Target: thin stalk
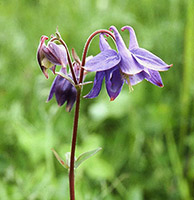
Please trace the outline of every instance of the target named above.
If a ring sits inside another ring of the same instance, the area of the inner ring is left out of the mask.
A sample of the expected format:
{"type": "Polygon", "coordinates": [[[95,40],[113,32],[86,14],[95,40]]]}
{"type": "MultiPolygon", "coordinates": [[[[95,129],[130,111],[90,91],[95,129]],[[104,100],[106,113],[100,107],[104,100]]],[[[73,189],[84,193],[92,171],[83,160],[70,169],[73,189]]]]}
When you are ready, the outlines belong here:
{"type": "MultiPolygon", "coordinates": [[[[101,29],[103,30],[98,30],[91,34],[86,42],[83,53],[82,60],[82,66],[85,66],[86,59],[87,53],[90,43],[95,36],[100,33],[105,33],[109,35],[115,40],[115,38],[112,32],[111,32],[107,30],[101,29]]],[[[84,74],[84,68],[81,68],[79,83],[82,83],[84,74]]]]}
{"type": "Polygon", "coordinates": [[[76,142],[77,136],[78,124],[79,114],[80,100],[81,92],[81,88],[78,88],[77,91],[76,104],[74,120],[73,133],[72,139],[71,152],[70,168],[69,175],[69,182],[70,196],[70,200],[75,200],[75,196],[74,179],[74,168],[75,154],[76,142]]]}

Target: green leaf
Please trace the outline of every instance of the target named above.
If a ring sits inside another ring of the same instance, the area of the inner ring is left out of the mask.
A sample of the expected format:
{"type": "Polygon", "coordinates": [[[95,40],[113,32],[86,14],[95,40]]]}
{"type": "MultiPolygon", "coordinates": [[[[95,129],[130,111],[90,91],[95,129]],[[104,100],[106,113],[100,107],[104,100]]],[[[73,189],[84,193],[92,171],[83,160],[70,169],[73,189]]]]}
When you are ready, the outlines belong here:
{"type": "MultiPolygon", "coordinates": [[[[59,162],[64,168],[69,169],[69,167],[68,163],[62,160],[60,156],[58,154],[54,149],[51,149],[53,152],[55,156],[59,162]]],[[[67,159],[65,160],[67,161],[67,159]]]]}
{"type": "Polygon", "coordinates": [[[75,164],[75,168],[79,168],[77,167],[86,160],[93,156],[103,148],[100,147],[94,150],[89,151],[82,154],[76,159],[75,164]]]}

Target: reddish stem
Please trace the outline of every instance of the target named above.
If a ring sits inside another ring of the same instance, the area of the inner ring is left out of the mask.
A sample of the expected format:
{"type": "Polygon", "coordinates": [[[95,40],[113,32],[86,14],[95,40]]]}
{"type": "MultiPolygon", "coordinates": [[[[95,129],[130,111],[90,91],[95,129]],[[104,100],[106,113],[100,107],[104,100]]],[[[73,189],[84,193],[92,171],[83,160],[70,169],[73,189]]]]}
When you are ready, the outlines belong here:
{"type": "Polygon", "coordinates": [[[74,181],[74,168],[75,154],[76,142],[77,136],[78,124],[79,114],[80,100],[81,90],[80,88],[78,89],[77,90],[76,104],[74,120],[73,133],[72,137],[71,154],[70,165],[69,178],[70,194],[70,200],[75,200],[75,196],[74,181]]]}
{"type": "MultiPolygon", "coordinates": [[[[109,35],[115,40],[115,38],[113,34],[113,33],[108,30],[107,30],[101,29],[103,30],[98,30],[91,34],[86,42],[83,53],[82,60],[82,66],[84,66],[86,61],[86,57],[87,53],[90,43],[95,36],[100,33],[105,33],[109,35]]],[[[84,68],[81,68],[79,83],[82,83],[83,79],[84,72],[84,68]]]]}

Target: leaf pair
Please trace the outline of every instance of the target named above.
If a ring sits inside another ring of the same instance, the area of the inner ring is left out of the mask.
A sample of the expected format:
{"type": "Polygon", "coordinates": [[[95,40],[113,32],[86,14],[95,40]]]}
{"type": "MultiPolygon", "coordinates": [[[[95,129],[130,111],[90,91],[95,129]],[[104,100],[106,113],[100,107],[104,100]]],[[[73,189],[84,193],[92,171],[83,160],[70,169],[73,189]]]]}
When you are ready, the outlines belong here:
{"type": "MultiPolygon", "coordinates": [[[[102,149],[100,146],[99,148],[83,153],[76,159],[75,157],[74,169],[75,167],[75,169],[79,167],[81,164],[82,163],[86,160],[93,156],[97,153],[102,149]]],[[[69,169],[70,167],[70,152],[67,152],[65,155],[65,161],[62,159],[54,149],[52,149],[53,152],[55,156],[59,162],[64,168],[69,169]]]]}

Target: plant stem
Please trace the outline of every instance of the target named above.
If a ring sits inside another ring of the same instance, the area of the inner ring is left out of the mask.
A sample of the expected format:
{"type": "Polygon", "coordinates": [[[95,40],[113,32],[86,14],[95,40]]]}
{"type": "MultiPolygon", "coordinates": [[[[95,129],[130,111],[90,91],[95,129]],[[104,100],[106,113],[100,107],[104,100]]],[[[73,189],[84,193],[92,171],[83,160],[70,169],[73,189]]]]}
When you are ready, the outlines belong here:
{"type": "Polygon", "coordinates": [[[78,88],[77,91],[76,104],[74,120],[73,133],[72,139],[71,152],[70,168],[69,175],[69,182],[70,196],[70,200],[75,200],[75,196],[74,181],[74,169],[75,153],[76,144],[77,134],[78,126],[79,112],[80,102],[81,88],[78,88]]]}
{"type": "MultiPolygon", "coordinates": [[[[76,143],[78,126],[79,112],[80,103],[81,89],[82,89],[81,87],[77,87],[77,91],[76,104],[74,120],[73,133],[72,137],[71,154],[70,162],[69,179],[70,198],[70,200],[75,200],[75,189],[74,184],[75,186],[74,175],[74,171],[75,153],[76,143]]],[[[86,43],[85,46],[82,59],[82,66],[84,66],[86,61],[86,57],[90,42],[92,41],[93,37],[100,33],[105,33],[109,35],[115,40],[115,38],[113,34],[110,31],[106,30],[98,30],[91,34],[86,43]]],[[[77,80],[74,73],[71,61],[69,54],[69,52],[65,43],[61,38],[60,40],[61,44],[66,48],[68,61],[70,66],[71,71],[72,69],[72,75],[76,86],[77,84],[77,80]]],[[[79,79],[79,83],[81,83],[83,82],[84,74],[84,68],[81,68],[80,76],[79,79]]]]}

